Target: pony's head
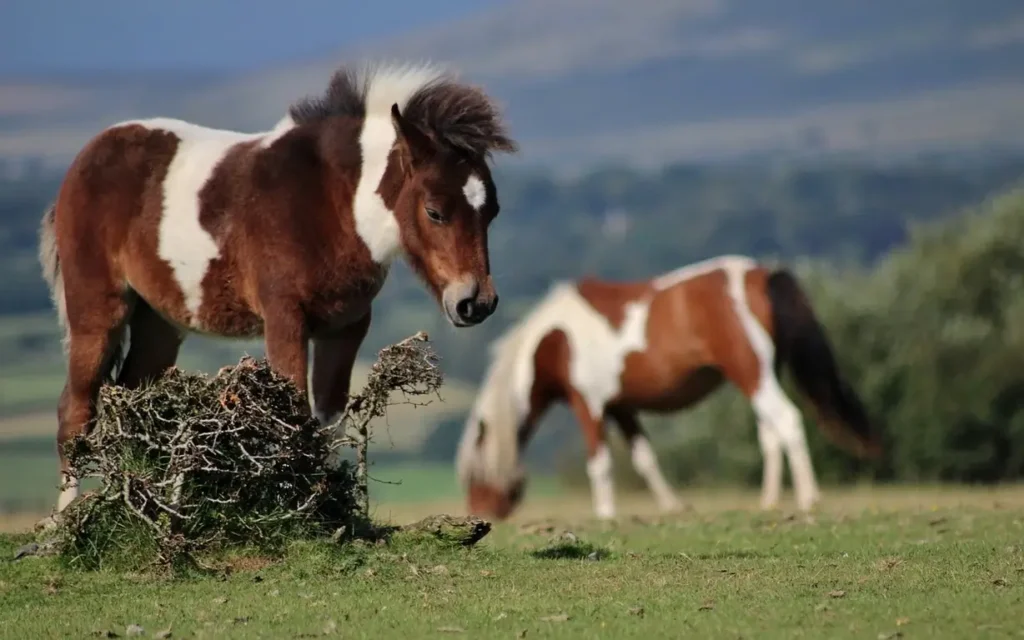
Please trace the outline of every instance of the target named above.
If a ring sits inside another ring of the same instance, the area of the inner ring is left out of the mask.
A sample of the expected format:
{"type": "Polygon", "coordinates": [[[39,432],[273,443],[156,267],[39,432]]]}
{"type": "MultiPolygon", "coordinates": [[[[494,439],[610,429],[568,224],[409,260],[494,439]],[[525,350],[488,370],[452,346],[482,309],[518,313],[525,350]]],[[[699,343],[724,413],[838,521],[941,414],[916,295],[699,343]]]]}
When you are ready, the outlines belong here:
{"type": "Polygon", "coordinates": [[[493,152],[516,153],[517,145],[508,135],[497,107],[482,89],[457,81],[449,72],[432,65],[371,64],[338,69],[323,96],[307,98],[293,105],[288,115],[295,125],[330,121],[338,123],[335,136],[325,127],[320,148],[344,158],[341,183],[350,184],[353,166],[359,169],[352,206],[356,229],[375,262],[386,265],[399,250],[435,297],[452,323],[459,327],[479,324],[494,312],[498,299],[489,269],[488,228],[499,212],[498,195],[488,163],[493,152]],[[358,156],[351,153],[353,135],[357,138],[358,156]],[[346,152],[337,151],[344,143],[346,152]]]}
{"type": "Polygon", "coordinates": [[[528,407],[522,407],[515,389],[518,360],[515,356],[519,346],[516,332],[496,343],[492,350],[494,359],[477,396],[476,401],[466,421],[457,454],[456,465],[460,482],[467,494],[469,511],[473,514],[501,519],[507,518],[521,502],[526,488],[526,475],[521,459],[522,448],[525,444],[523,418],[528,412],[528,407]]]}
{"type": "MultiPolygon", "coordinates": [[[[402,247],[410,265],[432,291],[451,322],[460,327],[478,324],[491,315],[497,306],[498,298],[490,272],[487,229],[499,212],[497,191],[484,154],[468,146],[454,144],[439,133],[432,135],[412,117],[425,121],[424,107],[411,101],[403,114],[395,104],[391,113],[397,134],[396,156],[405,176],[393,210],[400,227],[402,247]]],[[[483,99],[482,94],[473,94],[459,84],[433,91],[452,93],[451,97],[436,97],[435,100],[483,99]]],[[[442,125],[435,124],[434,131],[443,131],[442,125]]]]}
{"type": "Polygon", "coordinates": [[[458,452],[457,465],[460,480],[467,495],[469,514],[505,520],[519,505],[526,489],[526,474],[521,462],[518,442],[513,438],[510,443],[497,429],[510,429],[514,437],[516,429],[515,425],[508,425],[508,417],[498,417],[496,421],[472,414],[466,423],[458,452]]]}

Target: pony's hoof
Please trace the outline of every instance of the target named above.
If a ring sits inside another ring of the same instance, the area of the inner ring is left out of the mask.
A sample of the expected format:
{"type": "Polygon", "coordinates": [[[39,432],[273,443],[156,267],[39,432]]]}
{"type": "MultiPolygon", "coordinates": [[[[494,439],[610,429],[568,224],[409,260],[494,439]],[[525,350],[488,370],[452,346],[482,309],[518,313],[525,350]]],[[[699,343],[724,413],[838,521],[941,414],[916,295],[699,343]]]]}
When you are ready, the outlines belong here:
{"type": "Polygon", "coordinates": [[[799,501],[798,508],[801,513],[806,514],[810,514],[817,510],[818,504],[819,506],[821,495],[816,493],[807,499],[799,501]]]}

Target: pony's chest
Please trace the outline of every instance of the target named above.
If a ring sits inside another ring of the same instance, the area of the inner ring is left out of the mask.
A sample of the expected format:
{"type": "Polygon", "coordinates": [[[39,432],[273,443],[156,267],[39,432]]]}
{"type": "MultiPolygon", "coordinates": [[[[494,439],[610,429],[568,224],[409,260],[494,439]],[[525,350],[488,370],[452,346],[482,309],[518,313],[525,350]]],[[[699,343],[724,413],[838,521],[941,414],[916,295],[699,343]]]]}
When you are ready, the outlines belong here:
{"type": "Polygon", "coordinates": [[[606,403],[621,392],[623,374],[627,357],[632,353],[645,351],[647,347],[647,324],[649,305],[646,301],[627,304],[622,323],[617,327],[612,326],[603,316],[581,317],[571,324],[571,328],[567,333],[570,345],[570,359],[569,368],[572,384],[586,401],[593,416],[601,416],[606,403]]]}
{"type": "Polygon", "coordinates": [[[327,335],[345,328],[362,318],[371,311],[372,303],[383,287],[388,271],[382,268],[370,271],[360,277],[347,282],[327,283],[311,296],[311,301],[307,308],[307,320],[314,335],[327,335]]]}

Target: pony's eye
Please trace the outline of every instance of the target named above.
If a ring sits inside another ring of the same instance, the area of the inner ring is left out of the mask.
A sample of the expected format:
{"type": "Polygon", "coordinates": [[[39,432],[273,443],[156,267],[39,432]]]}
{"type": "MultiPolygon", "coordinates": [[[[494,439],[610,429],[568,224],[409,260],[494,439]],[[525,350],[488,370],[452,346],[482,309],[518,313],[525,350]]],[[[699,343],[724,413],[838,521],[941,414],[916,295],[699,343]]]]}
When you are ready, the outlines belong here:
{"type": "Polygon", "coordinates": [[[445,222],[445,219],[441,213],[435,209],[427,208],[426,213],[429,219],[433,222],[437,223],[441,223],[445,222]]]}

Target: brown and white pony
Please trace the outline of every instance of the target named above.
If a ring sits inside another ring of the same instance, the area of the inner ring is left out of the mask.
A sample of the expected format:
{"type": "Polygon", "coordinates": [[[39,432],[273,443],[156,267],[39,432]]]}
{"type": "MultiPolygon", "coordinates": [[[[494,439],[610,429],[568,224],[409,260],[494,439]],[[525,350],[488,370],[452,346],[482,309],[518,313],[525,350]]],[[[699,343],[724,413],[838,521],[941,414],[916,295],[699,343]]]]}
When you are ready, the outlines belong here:
{"type": "MultiPolygon", "coordinates": [[[[78,153],[42,222],[40,257],[65,334],[69,373],[58,406],[58,444],[84,432],[94,415],[98,387],[106,379],[132,387],[163,372],[175,363],[181,342],[189,331],[230,338],[264,337],[269,364],[305,391],[311,386],[313,413],[329,424],[346,405],[353,362],[371,323],[371,306],[396,255],[402,253],[456,327],[478,324],[490,316],[499,300],[490,275],[487,232],[500,207],[488,163],[492,152],[516,152],[495,105],[481,89],[462,83],[446,70],[426,65],[368,65],[337,70],[323,95],[300,100],[271,131],[253,134],[212,129],[169,118],[121,122],[99,133],[78,153]],[[308,357],[312,356],[312,376],[307,386],[308,357]]],[[[62,511],[79,493],[61,452],[62,487],[57,510],[62,511]]]]}
{"type": "Polygon", "coordinates": [[[591,278],[555,284],[543,300],[491,346],[491,365],[466,424],[456,461],[460,482],[467,491],[471,512],[505,519],[522,499],[525,477],[520,458],[540,418],[553,402],[569,403],[585,436],[594,510],[599,519],[615,517],[610,461],[602,421],[612,417],[630,444],[632,462],[664,511],[678,508],[678,502],[663,475],[637,417],[637,411],[674,412],[698,403],[728,379],[749,398],[756,415],[763,466],[762,506],[769,509],[778,503],[782,477],[782,452],[788,456],[798,507],[808,511],[819,496],[799,410],[784,392],[777,377],[782,364],[788,364],[801,390],[816,408],[820,425],[838,441],[861,455],[878,456],[881,443],[858,397],[839,374],[829,341],[795,278],[786,269],[771,270],[742,256],[720,256],[641,282],[609,282],[591,278]]]}

